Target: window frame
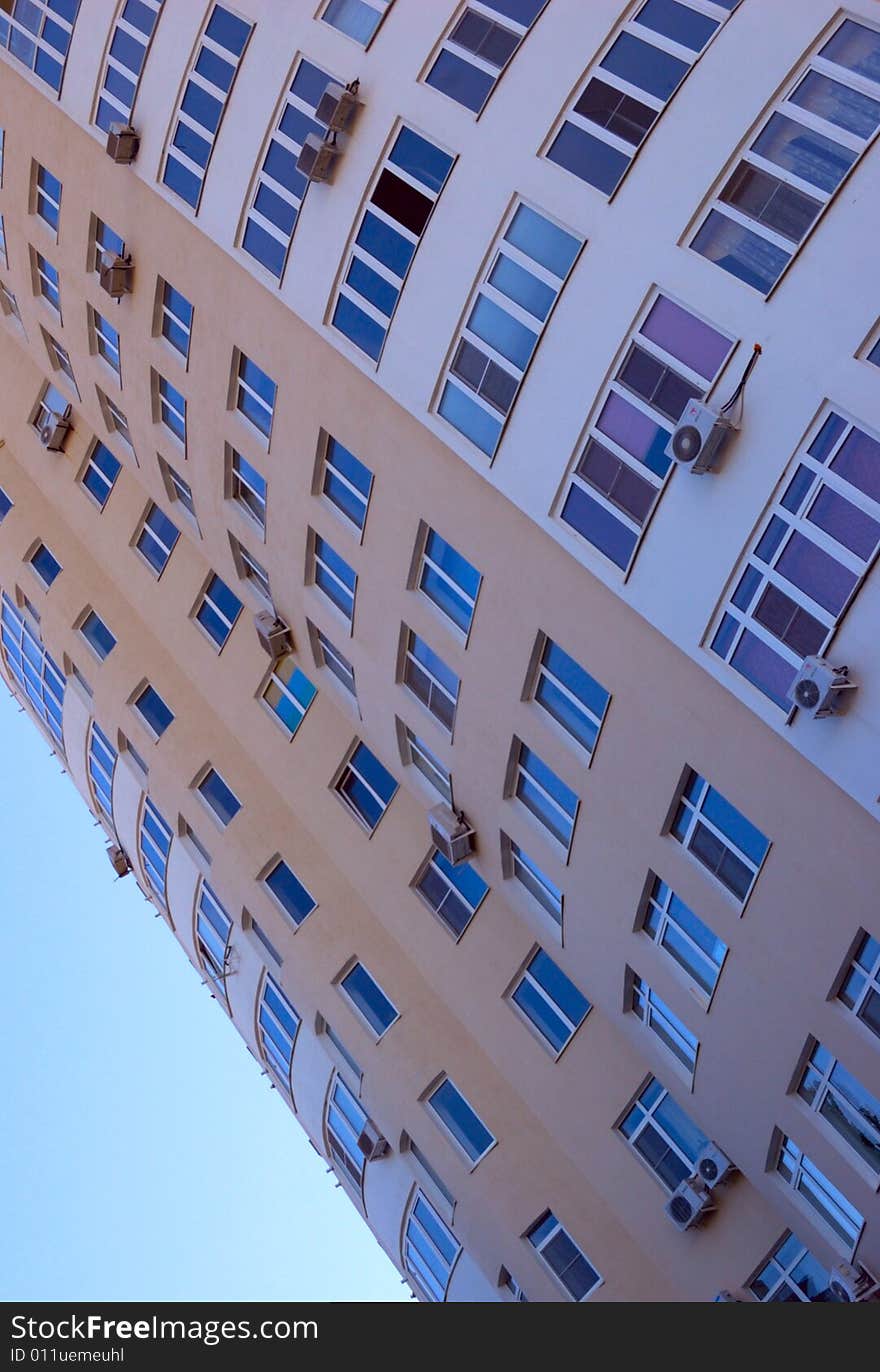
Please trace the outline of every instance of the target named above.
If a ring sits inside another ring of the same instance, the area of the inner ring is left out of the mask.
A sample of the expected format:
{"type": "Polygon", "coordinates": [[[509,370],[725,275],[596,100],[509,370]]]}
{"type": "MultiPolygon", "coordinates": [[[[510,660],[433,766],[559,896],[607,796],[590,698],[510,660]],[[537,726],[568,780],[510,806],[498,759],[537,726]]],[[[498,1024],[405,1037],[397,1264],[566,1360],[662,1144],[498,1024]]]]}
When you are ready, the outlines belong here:
{"type": "Polygon", "coordinates": [[[470,1172],[474,1171],[487,1155],[496,1147],[498,1140],[449,1075],[444,1072],[434,1079],[421,1097],[422,1102],[436,1126],[451,1144],[470,1172]],[[489,1140],[481,1151],[471,1153],[466,1143],[458,1136],[432,1103],[433,1099],[447,1084],[466,1111],[470,1114],[489,1140]]]}
{"type": "Polygon", "coordinates": [[[357,737],[352,743],[330,783],[330,787],[334,794],[371,839],[380,824],[399,789],[399,783],[361,739],[357,737]],[[394,784],[393,789],[386,800],[374,787],[370,780],[355,764],[355,759],[361,750],[368,754],[394,784]],[[353,781],[362,785],[379,807],[380,812],[374,823],[370,824],[369,819],[358,807],[346,788],[353,781]]]}
{"type": "Polygon", "coordinates": [[[503,995],[504,1001],[555,1062],[559,1060],[587,1019],[593,1007],[591,1002],[559,966],[539,944],[533,944],[531,950],[503,995]],[[531,969],[542,954],[583,1000],[586,1007],[580,1019],[575,1023],[564,1008],[555,1000],[531,969]],[[528,984],[539,998],[547,1003],[552,1014],[561,1021],[568,1030],[568,1034],[561,1046],[556,1046],[516,998],[516,994],[524,984],[528,984]]]}
{"type": "Polygon", "coordinates": [[[663,1048],[665,1060],[671,1063],[693,1092],[699,1057],[700,1041],[644,978],[627,965],[625,972],[625,992],[624,1011],[633,1015],[663,1048]]]}
{"type": "Polygon", "coordinates": [[[794,1204],[805,1213],[816,1228],[827,1237],[836,1249],[843,1252],[849,1261],[854,1255],[865,1226],[865,1220],[846,1197],[808,1156],[783,1130],[776,1128],[771,1149],[769,1169],[794,1200],[794,1204]],[[841,1230],[845,1230],[848,1220],[851,1224],[852,1239],[847,1243],[848,1234],[837,1230],[808,1196],[810,1184],[841,1214],[841,1230]],[[841,1199],[853,1214],[848,1217],[836,1197],[841,1199]],[[787,1176],[781,1167],[785,1160],[791,1175],[787,1176]],[[806,1177],[808,1184],[806,1191],[802,1185],[806,1177]],[[856,1217],[861,1222],[856,1229],[855,1223],[856,1217]]]}
{"type": "Polygon", "coordinates": [[[733,901],[742,915],[751,897],[772,848],[772,841],[765,835],[705,777],[689,765],[684,772],[662,832],[678,845],[699,868],[707,874],[716,888],[725,892],[727,898],[733,901]],[[695,853],[690,845],[700,824],[752,874],[748,890],[741,898],[695,853]],[[753,859],[715,823],[704,812],[703,805],[710,791],[714,791],[725,804],[739,815],[764,840],[766,847],[761,861],[756,865],[753,859]],[[684,836],[680,838],[674,831],[683,810],[689,814],[684,836]],[[698,800],[692,800],[686,796],[687,788],[702,782],[698,800]]]}

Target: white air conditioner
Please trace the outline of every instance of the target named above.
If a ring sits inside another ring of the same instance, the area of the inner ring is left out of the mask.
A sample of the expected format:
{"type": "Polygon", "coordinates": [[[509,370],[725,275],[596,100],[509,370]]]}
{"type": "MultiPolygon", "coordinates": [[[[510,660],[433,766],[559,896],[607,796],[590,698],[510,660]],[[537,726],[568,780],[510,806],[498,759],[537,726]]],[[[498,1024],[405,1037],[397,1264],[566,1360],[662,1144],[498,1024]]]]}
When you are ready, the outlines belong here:
{"type": "Polygon", "coordinates": [[[335,134],[324,140],[310,132],[306,137],[296,163],[296,169],[307,177],[308,181],[327,182],[331,180],[334,167],[341,151],[335,144],[335,134]]]}
{"type": "Polygon", "coordinates": [[[725,1180],[735,1170],[734,1165],[724,1152],[715,1143],[710,1142],[700,1151],[695,1164],[695,1175],[711,1189],[725,1180]]]}
{"type": "Polygon", "coordinates": [[[473,852],[475,845],[475,832],[461,811],[455,812],[447,805],[441,804],[429,810],[429,819],[431,838],[434,845],[450,864],[455,866],[466,861],[473,852]]]}
{"type": "Polygon", "coordinates": [[[131,871],[131,864],[123,848],[118,845],[109,845],[106,851],[111,865],[118,876],[122,877],[131,871]]]}
{"type": "Polygon", "coordinates": [[[829,1289],[839,1302],[859,1302],[878,1293],[878,1284],[873,1275],[860,1265],[842,1263],[834,1266],[831,1271],[829,1289]]]}
{"type": "Polygon", "coordinates": [[[347,86],[331,81],[327,86],[316,107],[315,115],[316,121],[331,131],[342,131],[348,127],[355,112],[362,103],[357,97],[358,81],[354,81],[347,86]]]}
{"type": "Polygon", "coordinates": [[[113,122],[109,127],[106,145],[106,152],[115,163],[126,165],[134,161],[139,150],[140,138],[136,131],[130,124],[119,122],[113,122]]]}
{"type": "Polygon", "coordinates": [[[383,1157],[389,1150],[388,1141],[384,1138],[373,1123],[368,1119],[358,1139],[358,1149],[368,1161],[383,1157]]]}
{"type": "Polygon", "coordinates": [[[99,274],[101,287],[114,299],[120,299],[124,294],[132,292],[132,282],[133,268],[131,255],[124,257],[110,252],[102,253],[99,264],[99,274]]]}
{"type": "Polygon", "coordinates": [[[691,473],[700,474],[711,470],[734,428],[733,423],[707,405],[692,399],[687,404],[667,444],[665,454],[683,464],[690,464],[691,473]]]}
{"type": "Polygon", "coordinates": [[[49,412],[41,425],[39,432],[39,438],[42,445],[49,451],[63,451],[67,435],[71,428],[69,416],[70,411],[68,406],[63,413],[49,412]]]}
{"type": "Polygon", "coordinates": [[[254,622],[260,645],[274,662],[291,650],[292,645],[290,632],[288,626],[279,618],[269,611],[260,611],[255,614],[254,622]]]}
{"type": "Polygon", "coordinates": [[[682,1182],[671,1195],[665,1205],[665,1212],[679,1230],[685,1230],[699,1223],[706,1213],[716,1208],[710,1190],[699,1178],[693,1177],[682,1182]]]}
{"type": "Polygon", "coordinates": [[[849,680],[847,666],[834,668],[827,659],[815,656],[805,658],[787,693],[787,698],[812,718],[822,718],[835,714],[839,709],[845,692],[856,689],[856,683],[849,680]]]}

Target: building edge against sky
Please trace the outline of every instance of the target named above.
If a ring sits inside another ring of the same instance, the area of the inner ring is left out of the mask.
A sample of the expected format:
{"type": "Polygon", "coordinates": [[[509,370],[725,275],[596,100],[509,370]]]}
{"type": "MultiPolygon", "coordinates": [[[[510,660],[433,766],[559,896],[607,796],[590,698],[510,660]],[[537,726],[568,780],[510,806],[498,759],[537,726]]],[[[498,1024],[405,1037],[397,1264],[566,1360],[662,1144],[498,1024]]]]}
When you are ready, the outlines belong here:
{"type": "Polygon", "coordinates": [[[880,24],[874,3],[743,1],[446,4],[204,5],[61,0],[0,14],[0,270],[2,667],[151,898],[417,1295],[426,1300],[710,1300],[724,1288],[750,1299],[825,1298],[835,1265],[880,1274],[880,917],[877,910],[880,470],[880,351],[868,253],[879,210],[880,24]],[[730,398],[757,342],[763,350],[719,469],[697,480],[665,448],[686,402],[730,398]],[[309,185],[295,168],[329,82],[354,83],[357,113],[326,150],[334,180],[309,185]],[[805,657],[846,663],[857,686],[840,717],[813,719],[785,695],[805,657]],[[464,810],[476,836],[472,862],[453,868],[431,845],[427,812],[442,802],[464,810]],[[292,650],[270,662],[253,627],[262,610],[290,627],[292,650]],[[131,166],[106,156],[107,126],[131,118],[141,145],[131,166]]]}

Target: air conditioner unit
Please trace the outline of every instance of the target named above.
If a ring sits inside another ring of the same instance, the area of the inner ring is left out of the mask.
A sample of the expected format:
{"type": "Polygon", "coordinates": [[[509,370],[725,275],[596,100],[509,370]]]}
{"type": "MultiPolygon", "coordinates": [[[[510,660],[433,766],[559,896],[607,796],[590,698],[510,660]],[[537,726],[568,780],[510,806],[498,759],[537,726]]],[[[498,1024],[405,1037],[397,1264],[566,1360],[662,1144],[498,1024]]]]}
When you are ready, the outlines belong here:
{"type": "Polygon", "coordinates": [[[292,649],[292,643],[289,629],[285,622],[278,618],[269,611],[260,611],[254,615],[254,622],[260,645],[274,662],[292,649]]]}
{"type": "Polygon", "coordinates": [[[815,656],[805,658],[787,693],[787,698],[812,718],[822,718],[838,713],[844,693],[857,688],[855,683],[849,680],[847,666],[834,668],[827,659],[815,656]]]}
{"type": "Polygon", "coordinates": [[[129,124],[114,121],[109,127],[106,145],[106,152],[116,164],[129,164],[135,160],[139,149],[140,139],[134,128],[129,124]]]}
{"type": "Polygon", "coordinates": [[[315,113],[316,121],[320,124],[326,126],[329,131],[341,131],[347,128],[355,112],[362,103],[357,97],[358,81],[346,86],[330,81],[318,103],[315,113]]]}
{"type": "Polygon", "coordinates": [[[723,1289],[719,1291],[713,1299],[713,1303],[743,1303],[751,1301],[753,1298],[742,1288],[737,1288],[733,1290],[723,1289]]]}
{"type": "Polygon", "coordinates": [[[374,1160],[383,1156],[390,1150],[388,1142],[372,1122],[368,1120],[364,1126],[358,1139],[358,1148],[367,1160],[374,1160]]]}
{"type": "Polygon", "coordinates": [[[690,464],[691,473],[702,474],[712,469],[722,448],[734,429],[733,423],[707,405],[692,399],[687,404],[667,444],[665,454],[681,463],[690,464]]]}
{"type": "Polygon", "coordinates": [[[474,850],[475,844],[475,832],[461,811],[455,812],[447,805],[441,804],[429,810],[429,819],[431,838],[434,845],[451,865],[455,866],[467,860],[474,850]]]}
{"type": "Polygon", "coordinates": [[[124,294],[132,292],[132,281],[133,269],[131,255],[124,257],[108,252],[101,255],[99,266],[100,285],[113,299],[120,299],[124,294]]]}
{"type": "Polygon", "coordinates": [[[699,1223],[706,1213],[716,1208],[710,1190],[699,1178],[693,1177],[681,1183],[668,1199],[664,1208],[667,1215],[679,1230],[685,1230],[699,1223]]]}
{"type": "Polygon", "coordinates": [[[831,1269],[829,1289],[837,1300],[843,1302],[855,1302],[862,1301],[878,1292],[878,1284],[873,1275],[860,1265],[842,1263],[836,1265],[831,1269]]]}
{"type": "Polygon", "coordinates": [[[42,445],[49,451],[62,451],[71,426],[68,407],[63,413],[49,412],[41,425],[39,432],[39,438],[42,445]]]}
{"type": "Polygon", "coordinates": [[[121,846],[115,845],[110,845],[106,851],[111,865],[118,876],[122,877],[131,871],[131,865],[127,855],[121,846]]]}
{"type": "Polygon", "coordinates": [[[331,180],[334,167],[341,151],[336,145],[334,135],[324,141],[317,135],[309,133],[306,137],[296,163],[296,169],[307,177],[308,181],[327,182],[331,180]]]}
{"type": "Polygon", "coordinates": [[[734,1165],[724,1152],[714,1143],[710,1142],[700,1151],[695,1164],[695,1175],[711,1189],[725,1180],[735,1170],[734,1165]]]}

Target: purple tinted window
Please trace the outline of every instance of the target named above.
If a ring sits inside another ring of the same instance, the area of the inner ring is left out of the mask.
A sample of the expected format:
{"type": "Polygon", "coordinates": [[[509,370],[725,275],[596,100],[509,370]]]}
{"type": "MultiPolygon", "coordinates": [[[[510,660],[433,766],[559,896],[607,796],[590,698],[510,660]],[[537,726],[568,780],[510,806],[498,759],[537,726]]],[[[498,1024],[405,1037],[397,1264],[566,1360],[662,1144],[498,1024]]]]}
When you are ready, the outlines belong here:
{"type": "Polygon", "coordinates": [[[853,428],[830,465],[833,471],[856,487],[874,500],[880,502],[880,443],[857,428],[853,428]]]}
{"type": "Polygon", "coordinates": [[[662,454],[669,437],[668,431],[661,429],[656,423],[613,391],[608,397],[597,422],[597,428],[615,441],[630,454],[660,474],[664,474],[668,466],[668,459],[663,459],[662,454]],[[662,466],[656,466],[658,459],[662,459],[662,466]]]}
{"type": "Polygon", "coordinates": [[[838,542],[866,561],[872,557],[880,539],[880,523],[828,487],[822,486],[809,512],[808,519],[826,532],[838,542]]]}
{"type": "Polygon", "coordinates": [[[857,576],[850,571],[800,533],[794,531],[776,565],[776,570],[793,584],[799,587],[814,601],[833,614],[838,614],[843,607],[857,582],[857,576]]]}
{"type": "Polygon", "coordinates": [[[714,378],[728,353],[731,345],[728,339],[681,307],[665,297],[660,296],[650,311],[639,333],[654,342],[707,380],[714,378]]]}
{"type": "Polygon", "coordinates": [[[825,461],[846,426],[844,420],[833,412],[828,417],[808,450],[809,454],[820,462],[825,461]]]}
{"type": "Polygon", "coordinates": [[[762,641],[746,630],[743,634],[731,660],[731,665],[743,676],[783,709],[791,709],[791,703],[786,698],[786,692],[795,676],[796,668],[786,661],[762,641]]]}

